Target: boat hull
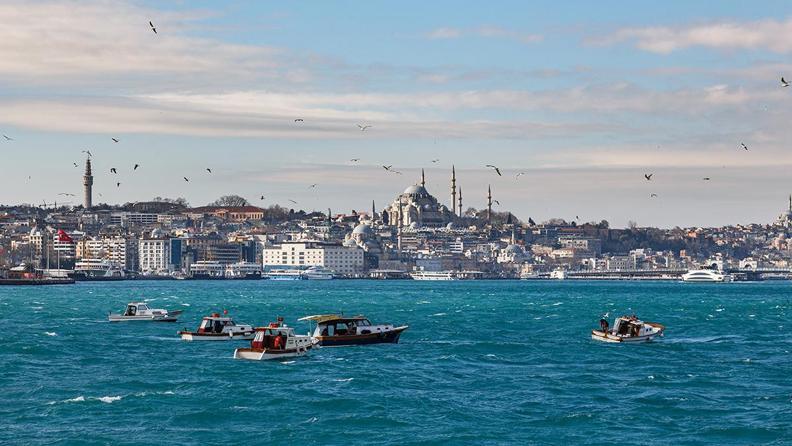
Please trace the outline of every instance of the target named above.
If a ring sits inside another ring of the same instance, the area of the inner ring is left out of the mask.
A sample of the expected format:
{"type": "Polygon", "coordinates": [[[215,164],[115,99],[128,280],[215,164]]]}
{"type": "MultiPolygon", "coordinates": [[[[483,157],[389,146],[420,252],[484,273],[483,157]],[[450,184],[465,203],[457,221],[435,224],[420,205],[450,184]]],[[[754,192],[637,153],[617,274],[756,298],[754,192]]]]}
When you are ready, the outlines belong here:
{"type": "Polygon", "coordinates": [[[182,340],[191,342],[194,341],[222,341],[245,340],[252,340],[256,333],[252,331],[248,332],[234,333],[202,333],[182,331],[178,333],[182,340]]]}
{"type": "Polygon", "coordinates": [[[176,322],[179,315],[184,311],[180,310],[169,312],[165,315],[153,315],[127,316],[119,314],[111,314],[107,317],[109,322],[133,322],[138,321],[161,322],[176,322]]]}
{"type": "Polygon", "coordinates": [[[364,345],[387,343],[398,343],[402,332],[409,327],[403,326],[384,332],[356,335],[328,336],[319,336],[315,337],[315,342],[319,345],[324,347],[341,346],[364,345]]]}
{"type": "Polygon", "coordinates": [[[307,354],[311,347],[310,345],[305,347],[299,347],[295,349],[282,350],[266,349],[240,348],[236,349],[234,353],[234,359],[255,360],[271,360],[295,357],[303,356],[307,354]]]}
{"type": "Polygon", "coordinates": [[[663,336],[664,328],[658,324],[654,324],[657,330],[646,335],[640,336],[629,336],[615,335],[611,333],[607,333],[600,330],[592,330],[591,336],[593,340],[612,343],[634,343],[649,342],[658,337],[663,336]]]}

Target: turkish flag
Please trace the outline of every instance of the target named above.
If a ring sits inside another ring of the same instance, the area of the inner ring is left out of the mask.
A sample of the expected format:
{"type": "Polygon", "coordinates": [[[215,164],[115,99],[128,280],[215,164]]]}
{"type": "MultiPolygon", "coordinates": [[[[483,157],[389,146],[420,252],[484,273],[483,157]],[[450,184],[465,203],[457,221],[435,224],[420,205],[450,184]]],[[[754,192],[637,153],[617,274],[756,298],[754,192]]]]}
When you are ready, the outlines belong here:
{"type": "Polygon", "coordinates": [[[60,242],[64,242],[73,243],[73,239],[64,231],[62,230],[58,230],[57,235],[58,233],[58,241],[60,242]]]}

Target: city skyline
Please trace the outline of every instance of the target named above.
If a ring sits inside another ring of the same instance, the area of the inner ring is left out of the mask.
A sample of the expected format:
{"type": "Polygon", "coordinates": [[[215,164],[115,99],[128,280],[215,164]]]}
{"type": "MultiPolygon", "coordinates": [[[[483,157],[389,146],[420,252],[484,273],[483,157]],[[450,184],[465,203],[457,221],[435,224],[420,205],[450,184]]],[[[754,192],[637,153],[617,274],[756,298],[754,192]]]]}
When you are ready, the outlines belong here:
{"type": "Polygon", "coordinates": [[[494,198],[521,219],[607,220],[619,228],[634,220],[641,226],[713,226],[774,221],[792,187],[786,173],[792,161],[784,142],[791,90],[780,85],[780,76],[792,77],[792,66],[783,59],[792,51],[790,6],[778,1],[749,6],[725,1],[713,9],[679,2],[642,6],[639,11],[620,1],[602,9],[581,2],[548,11],[547,3],[502,2],[492,7],[410,3],[391,8],[381,5],[231,3],[221,9],[211,3],[99,2],[9,2],[0,5],[4,26],[0,47],[0,132],[11,138],[0,141],[6,162],[0,164],[1,204],[54,202],[60,192],[81,195],[84,149],[93,152],[94,204],[145,201],[157,196],[183,197],[197,207],[229,193],[243,195],[256,206],[289,205],[307,210],[367,210],[374,199],[379,208],[426,173],[428,190],[450,208],[450,166],[455,165],[458,185],[465,190],[465,207],[486,208],[486,187],[491,184],[494,198]],[[504,176],[497,176],[486,164],[500,165],[504,176]],[[351,11],[347,18],[327,10],[340,8],[351,11]],[[385,172],[381,165],[392,165],[404,175],[385,172]],[[357,124],[373,125],[362,132],[357,124]]]}

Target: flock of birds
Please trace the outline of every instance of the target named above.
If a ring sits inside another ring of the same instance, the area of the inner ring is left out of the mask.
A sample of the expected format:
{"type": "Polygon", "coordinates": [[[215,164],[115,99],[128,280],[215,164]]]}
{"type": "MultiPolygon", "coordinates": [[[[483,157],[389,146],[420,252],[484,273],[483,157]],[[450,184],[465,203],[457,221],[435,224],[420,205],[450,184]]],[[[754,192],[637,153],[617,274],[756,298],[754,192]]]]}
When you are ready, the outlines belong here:
{"type": "MultiPolygon", "coordinates": [[[[401,175],[402,172],[394,169],[392,165],[381,165],[386,172],[401,175]]],[[[486,164],[484,167],[491,169],[499,176],[504,176],[500,168],[491,164],[486,164]]],[[[356,127],[363,133],[374,126],[370,124],[360,123],[356,127]]],[[[789,87],[791,83],[782,76],[780,80],[781,87],[789,87]]],[[[153,34],[158,34],[157,29],[153,22],[149,20],[149,25],[153,34]]],[[[654,173],[645,173],[643,178],[647,181],[652,181],[654,173]]],[[[295,118],[293,123],[302,124],[305,122],[305,118],[295,118]]],[[[59,196],[73,197],[76,195],[72,193],[60,192],[59,196]]],[[[2,135],[5,141],[15,141],[15,139],[3,133],[2,135]]],[[[115,167],[110,167],[110,173],[114,175],[118,175],[118,169],[115,167]]],[[[749,151],[749,147],[742,141],[739,146],[745,151],[749,151]]],[[[515,176],[515,181],[527,173],[520,171],[515,176]]],[[[135,163],[132,169],[133,172],[138,170],[142,165],[135,163]]],[[[362,158],[353,158],[349,160],[352,163],[359,163],[362,158]]],[[[90,150],[84,150],[81,152],[87,154],[88,158],[92,157],[90,150]]],[[[112,136],[113,143],[119,143],[120,139],[112,136]]],[[[649,198],[657,198],[659,194],[651,193],[649,198]]],[[[186,176],[182,176],[184,182],[190,182],[190,179],[186,176]]],[[[315,189],[319,184],[312,184],[307,188],[315,189]]],[[[711,181],[711,177],[703,177],[702,181],[711,181]]],[[[119,189],[122,183],[116,180],[116,187],[119,189]]],[[[438,163],[441,159],[432,159],[431,163],[438,163]]],[[[205,168],[206,172],[212,174],[211,168],[205,168]]],[[[297,201],[290,199],[288,201],[297,205],[297,201]]],[[[494,203],[500,205],[499,200],[493,200],[494,203]]],[[[76,169],[79,165],[75,162],[73,164],[76,169]]],[[[260,200],[265,200],[265,196],[261,195],[260,200]]],[[[28,176],[29,181],[32,176],[28,176]]]]}

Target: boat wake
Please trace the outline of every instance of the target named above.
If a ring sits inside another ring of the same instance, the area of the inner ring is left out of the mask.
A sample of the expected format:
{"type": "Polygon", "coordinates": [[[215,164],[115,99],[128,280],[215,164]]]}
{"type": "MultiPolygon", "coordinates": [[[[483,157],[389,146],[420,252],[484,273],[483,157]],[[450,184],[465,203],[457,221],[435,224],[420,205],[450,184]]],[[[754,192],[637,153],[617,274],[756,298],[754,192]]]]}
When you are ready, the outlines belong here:
{"type": "Polygon", "coordinates": [[[46,335],[49,336],[53,337],[58,336],[57,333],[53,332],[45,332],[46,335]]]}
{"type": "Polygon", "coordinates": [[[666,343],[719,343],[728,341],[733,340],[740,340],[745,338],[739,335],[722,335],[720,336],[709,336],[705,337],[685,338],[681,338],[667,339],[662,342],[666,343]]]}
{"type": "Polygon", "coordinates": [[[354,378],[350,377],[352,378],[343,378],[335,379],[332,381],[337,382],[350,382],[354,380],[354,378]]]}

